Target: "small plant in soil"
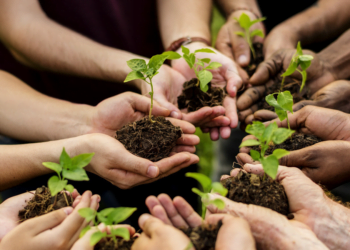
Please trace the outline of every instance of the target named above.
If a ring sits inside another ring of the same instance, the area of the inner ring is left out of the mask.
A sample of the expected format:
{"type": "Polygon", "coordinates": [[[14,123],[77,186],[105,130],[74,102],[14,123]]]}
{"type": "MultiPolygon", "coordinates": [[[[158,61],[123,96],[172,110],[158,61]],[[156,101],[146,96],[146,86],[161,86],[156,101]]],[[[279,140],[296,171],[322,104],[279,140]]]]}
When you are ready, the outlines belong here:
{"type": "Polygon", "coordinates": [[[60,158],[60,163],[48,162],[44,162],[43,165],[57,173],[57,175],[51,177],[48,181],[48,189],[45,187],[38,188],[35,193],[33,198],[29,201],[27,205],[23,210],[19,211],[20,220],[23,221],[38,216],[43,215],[47,213],[67,206],[71,206],[73,202],[71,195],[67,197],[66,190],[70,193],[74,192],[74,187],[70,184],[68,184],[68,180],[79,181],[88,181],[89,179],[84,169],[90,162],[95,153],[82,154],[71,158],[63,148],[60,158]]]}
{"type": "Polygon", "coordinates": [[[159,73],[158,71],[164,62],[170,55],[155,55],[149,60],[148,65],[144,59],[133,59],[128,61],[127,64],[133,70],[127,76],[124,82],[128,82],[137,79],[141,79],[151,86],[151,91],[149,92],[151,100],[151,104],[149,114],[149,116],[138,121],[126,125],[116,132],[116,137],[125,147],[130,152],[140,157],[148,159],[154,162],[158,161],[168,156],[175,145],[177,140],[181,137],[182,133],[180,127],[176,127],[163,117],[152,118],[153,100],[154,95],[152,78],[159,73]]]}
{"type": "MultiPolygon", "coordinates": [[[[117,208],[108,208],[98,212],[90,208],[83,208],[78,211],[81,217],[85,218],[86,222],[90,222],[97,227],[100,223],[104,223],[106,226],[110,226],[110,233],[98,231],[93,234],[90,239],[90,245],[95,246],[95,250],[105,249],[109,249],[113,250],[116,249],[123,250],[130,249],[134,241],[130,238],[130,234],[128,229],[124,227],[116,228],[112,228],[115,226],[129,218],[136,210],[136,208],[119,207],[117,208]]],[[[90,224],[81,231],[80,237],[83,237],[87,231],[91,229],[90,224]]]]}

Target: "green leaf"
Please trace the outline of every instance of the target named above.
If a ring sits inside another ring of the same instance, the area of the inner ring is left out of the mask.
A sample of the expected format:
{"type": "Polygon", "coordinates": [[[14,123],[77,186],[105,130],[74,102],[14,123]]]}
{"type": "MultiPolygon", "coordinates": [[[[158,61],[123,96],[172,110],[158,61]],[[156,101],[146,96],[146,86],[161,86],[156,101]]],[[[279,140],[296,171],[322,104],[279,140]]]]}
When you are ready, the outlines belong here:
{"type": "Polygon", "coordinates": [[[247,30],[249,29],[251,25],[251,21],[248,15],[244,13],[242,13],[241,16],[240,16],[238,21],[240,25],[243,29],[247,30]]]}
{"type": "Polygon", "coordinates": [[[167,52],[163,52],[162,55],[164,55],[168,56],[167,59],[172,60],[181,58],[181,55],[179,53],[172,51],[165,51],[167,52]]]}
{"type": "Polygon", "coordinates": [[[48,187],[51,193],[51,196],[55,196],[57,194],[62,191],[67,184],[67,180],[61,180],[57,177],[59,176],[53,176],[49,179],[48,183],[48,187]]]}
{"type": "Polygon", "coordinates": [[[207,201],[207,205],[211,204],[215,205],[218,209],[223,209],[225,208],[225,204],[224,201],[223,201],[220,199],[214,199],[216,200],[212,200],[208,202],[207,201]]]}
{"type": "Polygon", "coordinates": [[[264,132],[262,137],[263,141],[267,143],[268,144],[271,140],[273,134],[278,128],[277,124],[278,123],[274,122],[270,124],[266,127],[266,128],[264,132]]]}
{"type": "Polygon", "coordinates": [[[287,69],[286,72],[281,75],[282,77],[289,76],[294,73],[298,66],[298,65],[297,61],[296,61],[292,59],[292,60],[287,69]]]}
{"type": "Polygon", "coordinates": [[[117,224],[124,221],[130,217],[137,209],[138,208],[121,207],[117,207],[119,208],[115,208],[109,215],[112,220],[115,224],[117,224]]]}
{"type": "Polygon", "coordinates": [[[311,65],[311,61],[299,61],[299,65],[300,65],[303,71],[306,71],[309,66],[311,65]]]}
{"type": "Polygon", "coordinates": [[[183,46],[181,46],[182,50],[182,51],[185,55],[189,55],[190,54],[190,50],[187,48],[183,46]]]}
{"type": "Polygon", "coordinates": [[[291,91],[283,91],[285,92],[280,92],[277,97],[277,102],[282,109],[286,111],[291,111],[289,112],[293,113],[293,97],[290,92],[291,91]]]}
{"type": "Polygon", "coordinates": [[[83,229],[82,230],[80,233],[79,238],[82,238],[91,228],[91,226],[89,225],[87,226],[83,229]]]}
{"type": "Polygon", "coordinates": [[[195,188],[190,189],[192,190],[192,192],[198,195],[203,198],[204,197],[208,194],[203,192],[202,193],[199,189],[195,188]]]}
{"type": "Polygon", "coordinates": [[[117,229],[112,228],[111,231],[112,235],[120,237],[124,239],[125,240],[130,240],[130,233],[128,229],[124,227],[120,227],[122,228],[115,228],[117,229]]]}
{"type": "Polygon", "coordinates": [[[282,121],[286,119],[288,114],[287,113],[287,112],[282,109],[275,109],[275,113],[276,113],[280,121],[282,121]]]}
{"type": "Polygon", "coordinates": [[[62,170],[62,168],[60,164],[51,162],[43,162],[42,164],[46,167],[54,171],[60,176],[60,174],[62,170]]]}
{"type": "Polygon", "coordinates": [[[140,79],[144,80],[145,79],[142,73],[137,71],[133,71],[129,73],[124,81],[124,82],[128,82],[136,79],[140,79]]]}
{"type": "Polygon", "coordinates": [[[211,49],[207,48],[204,48],[196,50],[195,51],[194,53],[200,53],[198,52],[209,53],[214,53],[215,55],[215,52],[211,49]]]}
{"type": "Polygon", "coordinates": [[[147,71],[145,73],[147,77],[152,77],[154,75],[155,71],[155,69],[154,68],[151,68],[147,69],[147,71]]]}
{"type": "Polygon", "coordinates": [[[192,69],[194,65],[191,60],[189,55],[184,54],[183,57],[188,64],[191,69],[192,69]]]}
{"type": "Polygon", "coordinates": [[[89,179],[87,175],[85,170],[80,168],[75,168],[77,169],[63,169],[62,174],[62,176],[66,179],[72,180],[75,181],[88,181],[89,179]]]}
{"type": "Polygon", "coordinates": [[[264,38],[265,36],[265,35],[262,30],[258,29],[253,31],[250,33],[251,38],[254,38],[256,36],[260,36],[258,37],[264,38]]]}
{"type": "Polygon", "coordinates": [[[108,235],[107,234],[106,232],[102,232],[98,231],[99,232],[96,232],[91,236],[90,241],[90,245],[93,246],[95,245],[101,240],[108,235]]]}
{"type": "Polygon", "coordinates": [[[200,87],[203,92],[206,92],[208,90],[208,86],[207,86],[210,81],[211,81],[213,77],[212,73],[206,70],[202,70],[198,72],[198,78],[200,82],[200,87]]]}
{"type": "Polygon", "coordinates": [[[112,225],[113,221],[112,222],[112,218],[109,217],[109,213],[110,215],[114,210],[114,208],[107,208],[103,210],[98,213],[97,212],[97,217],[100,223],[101,222],[105,223],[105,225],[112,225]]]}
{"type": "Polygon", "coordinates": [[[302,77],[302,83],[300,89],[300,93],[302,91],[305,85],[307,78],[307,72],[305,71],[301,71],[302,77]]]}
{"type": "Polygon", "coordinates": [[[268,157],[261,159],[261,162],[263,166],[263,168],[266,174],[270,176],[273,179],[275,179],[277,174],[279,163],[277,157],[273,155],[269,155],[268,157]]]}
{"type": "Polygon", "coordinates": [[[66,185],[64,189],[71,193],[74,191],[74,186],[70,184],[69,184],[67,185],[66,185]]]}
{"type": "Polygon", "coordinates": [[[276,149],[273,151],[273,155],[278,159],[280,159],[285,156],[289,154],[290,152],[284,149],[276,149]]]}
{"type": "Polygon", "coordinates": [[[245,33],[240,31],[236,31],[238,32],[234,32],[235,34],[244,38],[245,38],[245,33]]]}
{"type": "Polygon", "coordinates": [[[79,215],[85,219],[87,223],[91,221],[95,218],[96,212],[96,211],[90,208],[83,208],[78,210],[79,215]]]}
{"type": "Polygon", "coordinates": [[[201,66],[204,67],[204,63],[201,61],[197,61],[196,65],[197,64],[201,66]]]}
{"type": "Polygon", "coordinates": [[[244,141],[240,144],[239,148],[240,146],[240,148],[244,147],[248,147],[260,145],[260,142],[253,139],[249,139],[244,141]]]}
{"type": "Polygon", "coordinates": [[[91,161],[95,153],[89,153],[85,154],[81,154],[76,156],[71,159],[71,167],[74,168],[83,168],[88,165],[91,161]]]}
{"type": "Polygon", "coordinates": [[[152,57],[151,58],[148,64],[149,68],[153,68],[155,73],[158,69],[162,66],[164,62],[167,58],[169,56],[165,55],[156,55],[152,57]]]}
{"type": "Polygon", "coordinates": [[[209,64],[211,60],[210,58],[205,58],[201,59],[197,59],[205,63],[209,64]]]}
{"type": "Polygon", "coordinates": [[[196,60],[195,55],[194,52],[193,54],[192,52],[189,56],[191,63],[193,66],[195,63],[195,58],[196,60]]]}
{"type": "Polygon", "coordinates": [[[186,173],[185,176],[188,177],[193,178],[198,181],[201,185],[203,190],[203,192],[207,193],[210,192],[211,185],[212,183],[211,179],[207,176],[203,174],[199,173],[186,173]]]}
{"type": "Polygon", "coordinates": [[[60,158],[60,165],[61,165],[63,169],[68,168],[72,167],[71,166],[71,159],[70,157],[65,150],[65,148],[63,148],[60,158]]]}
{"type": "Polygon", "coordinates": [[[257,151],[252,149],[251,151],[250,149],[250,154],[254,161],[259,161],[260,159],[260,153],[257,151]]]}
{"type": "Polygon", "coordinates": [[[261,141],[262,140],[262,136],[264,132],[265,128],[265,125],[258,121],[253,121],[253,124],[248,124],[245,131],[250,134],[255,136],[255,137],[261,141]]]}
{"type": "Polygon", "coordinates": [[[218,193],[223,196],[225,197],[227,195],[228,191],[220,182],[216,182],[212,183],[212,192],[217,193],[218,193]]]}
{"type": "Polygon", "coordinates": [[[299,41],[297,45],[297,55],[300,55],[298,56],[303,55],[303,53],[300,41],[299,41]]]}
{"type": "Polygon", "coordinates": [[[250,22],[250,24],[251,26],[255,24],[263,21],[266,20],[266,17],[262,17],[262,18],[257,19],[250,22]]]}
{"type": "Polygon", "coordinates": [[[272,137],[272,141],[277,145],[282,143],[292,135],[295,131],[287,129],[288,128],[278,128],[274,133],[272,137]]]}
{"type": "Polygon", "coordinates": [[[269,94],[269,95],[265,97],[266,102],[271,106],[277,109],[282,109],[280,105],[278,103],[274,96],[274,94],[269,94]]]}
{"type": "Polygon", "coordinates": [[[128,61],[127,60],[127,65],[134,71],[140,71],[147,68],[146,61],[142,59],[132,59],[128,61]]]}
{"type": "Polygon", "coordinates": [[[300,61],[309,62],[313,60],[315,58],[311,55],[300,55],[298,58],[300,61]]]}
{"type": "Polygon", "coordinates": [[[209,64],[206,68],[207,69],[216,69],[222,66],[222,64],[217,62],[213,62],[209,64]]]}

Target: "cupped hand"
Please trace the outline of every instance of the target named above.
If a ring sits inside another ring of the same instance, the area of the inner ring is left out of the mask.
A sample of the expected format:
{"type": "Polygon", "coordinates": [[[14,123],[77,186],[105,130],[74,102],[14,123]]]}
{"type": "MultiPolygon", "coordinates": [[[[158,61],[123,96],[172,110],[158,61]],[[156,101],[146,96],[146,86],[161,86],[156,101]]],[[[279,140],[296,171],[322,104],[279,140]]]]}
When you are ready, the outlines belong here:
{"type": "Polygon", "coordinates": [[[23,249],[27,250],[56,249],[58,250],[63,249],[70,249],[78,238],[81,231],[87,224],[84,219],[80,216],[78,212],[80,209],[88,207],[95,210],[98,209],[100,197],[97,195],[92,196],[91,191],[86,191],[81,198],[81,200],[74,210],[70,207],[63,208],[59,210],[54,211],[42,216],[30,219],[17,226],[5,236],[1,242],[0,247],[1,250],[12,250],[23,249]]]}
{"type": "Polygon", "coordinates": [[[133,250],[156,250],[160,249],[175,250],[194,250],[194,248],[191,244],[190,240],[184,233],[172,226],[164,224],[162,221],[148,214],[143,214],[139,219],[139,225],[143,232],[134,243],[132,247],[133,250]]]}
{"type": "Polygon", "coordinates": [[[79,153],[88,152],[96,152],[90,164],[86,168],[86,170],[98,175],[120,188],[124,189],[128,189],[138,185],[149,183],[165,177],[199,161],[198,156],[194,155],[195,149],[194,145],[199,144],[199,137],[187,133],[193,133],[195,129],[193,125],[183,121],[175,119],[170,119],[174,125],[179,125],[185,134],[177,141],[177,144],[168,158],[155,162],[136,156],[127,151],[123,145],[117,140],[109,136],[101,134],[93,134],[77,137],[77,150],[79,153]]]}
{"type": "MultiPolygon", "coordinates": [[[[218,34],[216,44],[216,48],[222,53],[226,56],[234,60],[242,67],[247,67],[251,59],[251,53],[249,45],[246,40],[242,37],[234,33],[244,31],[240,26],[238,22],[235,18],[239,19],[242,13],[247,14],[250,18],[252,22],[257,19],[256,15],[248,11],[242,10],[238,10],[240,11],[235,11],[228,17],[226,22],[221,28],[218,34]]],[[[250,31],[256,30],[260,30],[265,31],[264,23],[260,22],[255,24],[251,27],[250,31]]],[[[264,39],[258,36],[255,36],[252,42],[256,42],[263,43],[264,39]]]]}

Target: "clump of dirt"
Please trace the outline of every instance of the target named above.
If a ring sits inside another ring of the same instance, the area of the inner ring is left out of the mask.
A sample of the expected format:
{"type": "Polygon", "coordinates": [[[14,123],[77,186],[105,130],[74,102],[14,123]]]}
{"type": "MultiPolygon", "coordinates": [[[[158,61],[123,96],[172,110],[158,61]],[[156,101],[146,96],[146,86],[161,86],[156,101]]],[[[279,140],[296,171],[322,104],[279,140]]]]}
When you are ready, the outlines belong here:
{"type": "Polygon", "coordinates": [[[223,186],[228,189],[227,197],[232,200],[236,202],[241,202],[241,203],[257,205],[269,208],[279,213],[287,216],[289,213],[289,206],[288,199],[285,192],[284,187],[279,183],[266,175],[262,177],[254,174],[247,173],[240,171],[236,177],[230,177],[221,181],[223,186]]]}
{"type": "Polygon", "coordinates": [[[196,111],[203,107],[209,106],[207,107],[221,106],[223,105],[223,101],[227,93],[223,88],[217,87],[212,87],[210,82],[208,85],[209,88],[207,92],[203,92],[200,88],[197,77],[189,81],[184,83],[183,88],[184,88],[182,94],[178,98],[178,105],[181,110],[187,108],[187,111],[190,112],[196,111]]]}
{"type": "Polygon", "coordinates": [[[244,69],[247,73],[250,78],[255,72],[260,63],[264,61],[263,48],[263,44],[261,43],[254,43],[253,46],[256,55],[254,59],[253,55],[251,51],[251,60],[250,64],[246,67],[244,69]]]}
{"type": "Polygon", "coordinates": [[[150,121],[148,116],[140,120],[126,125],[116,132],[116,139],[120,141],[125,147],[129,151],[133,154],[143,158],[148,159],[154,162],[158,161],[164,158],[168,157],[171,151],[175,146],[177,141],[182,135],[182,131],[180,127],[174,125],[163,117],[152,118],[153,122],[150,121]]]}
{"type": "Polygon", "coordinates": [[[27,205],[21,210],[20,210],[18,215],[21,223],[22,222],[35,217],[40,216],[67,206],[72,206],[73,202],[72,196],[65,193],[60,193],[54,197],[52,197],[50,192],[48,188],[44,186],[36,189],[35,195],[34,193],[33,198],[29,200],[27,205]],[[66,200],[67,197],[67,202],[66,200]],[[68,205],[67,203],[68,200],[68,205]]]}
{"type": "MultiPolygon", "coordinates": [[[[285,141],[282,143],[278,145],[272,145],[266,150],[265,155],[271,155],[275,149],[284,149],[288,151],[292,151],[302,149],[306,147],[311,146],[317,143],[322,141],[321,139],[313,135],[308,135],[300,133],[294,133],[291,138],[289,138],[285,141]]],[[[260,151],[260,146],[256,146],[251,149],[257,150],[255,151],[260,151]]]]}
{"type": "Polygon", "coordinates": [[[189,237],[193,245],[196,250],[215,250],[215,245],[218,233],[222,225],[222,221],[219,221],[217,225],[210,225],[204,224],[200,226],[193,228],[179,229],[181,230],[189,237]]]}
{"type": "Polygon", "coordinates": [[[110,238],[106,240],[103,240],[96,244],[94,248],[94,250],[130,250],[134,242],[137,238],[133,237],[135,238],[132,238],[128,241],[127,241],[123,239],[119,239],[115,242],[110,238]]]}

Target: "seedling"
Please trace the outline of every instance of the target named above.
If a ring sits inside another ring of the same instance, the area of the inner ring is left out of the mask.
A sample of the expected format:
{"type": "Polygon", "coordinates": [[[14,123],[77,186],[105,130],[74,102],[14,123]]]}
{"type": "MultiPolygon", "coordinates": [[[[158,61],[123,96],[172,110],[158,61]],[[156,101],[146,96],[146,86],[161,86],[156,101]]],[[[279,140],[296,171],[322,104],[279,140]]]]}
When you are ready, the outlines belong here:
{"type": "Polygon", "coordinates": [[[151,117],[153,106],[153,97],[154,93],[153,89],[153,85],[152,81],[153,77],[159,73],[158,71],[161,66],[162,66],[164,62],[168,57],[167,55],[154,55],[149,61],[146,65],[146,61],[142,59],[134,59],[127,61],[128,66],[133,70],[129,73],[124,81],[124,82],[128,82],[136,79],[140,79],[143,80],[151,86],[151,91],[149,92],[151,99],[151,105],[149,113],[149,119],[153,124],[152,115],[151,117]]]}
{"type": "Polygon", "coordinates": [[[254,30],[250,31],[251,26],[255,24],[263,21],[267,19],[265,17],[261,18],[251,21],[249,16],[244,13],[243,12],[239,18],[234,18],[239,24],[242,29],[244,29],[244,32],[240,31],[234,33],[244,38],[247,42],[251,50],[253,57],[256,58],[256,56],[252,41],[255,36],[258,36],[264,38],[265,36],[263,31],[259,29],[254,30]]]}
{"type": "MultiPolygon", "coordinates": [[[[183,46],[182,47],[183,57],[191,69],[193,69],[195,74],[198,79],[197,86],[199,85],[201,90],[204,92],[207,92],[209,87],[208,86],[209,82],[212,80],[213,76],[211,72],[208,70],[216,69],[222,66],[222,64],[217,62],[211,62],[211,58],[207,58],[199,59],[201,58],[196,58],[195,54],[200,52],[209,53],[215,53],[214,51],[208,48],[199,49],[194,51],[194,53],[190,53],[189,49],[183,46]]],[[[181,55],[175,52],[169,51],[163,53],[163,55],[167,55],[169,60],[170,59],[177,59],[181,58],[181,55]]]]}
{"type": "Polygon", "coordinates": [[[203,191],[200,191],[200,190],[196,188],[192,188],[192,191],[200,196],[202,200],[202,217],[204,220],[206,212],[206,207],[211,204],[215,205],[217,208],[222,209],[226,206],[225,205],[223,201],[219,199],[216,199],[212,201],[209,201],[209,195],[210,191],[213,191],[214,193],[218,193],[223,196],[226,196],[228,191],[220,182],[214,182],[212,183],[211,179],[205,175],[200,173],[186,173],[186,177],[190,177],[195,179],[201,184],[203,191]]]}
{"type": "MultiPolygon", "coordinates": [[[[66,190],[71,193],[74,191],[74,187],[70,184],[67,184],[68,180],[77,181],[88,181],[89,179],[86,172],[83,168],[89,164],[91,160],[95,153],[81,154],[76,156],[72,158],[68,155],[64,147],[60,157],[60,163],[48,162],[41,163],[46,167],[56,172],[58,176],[52,176],[48,181],[48,187],[53,198],[55,196],[55,203],[57,199],[57,195],[64,190],[66,190]]],[[[65,191],[63,193],[68,207],[69,203],[66,196],[65,191]]]]}
{"type": "Polygon", "coordinates": [[[270,94],[265,98],[267,103],[275,108],[275,112],[278,116],[281,122],[285,119],[287,119],[288,127],[290,130],[290,125],[287,111],[289,111],[293,114],[293,97],[289,91],[285,91],[283,92],[270,94]],[[276,95],[277,93],[277,101],[274,96],[275,95],[276,95]]]}
{"type": "Polygon", "coordinates": [[[285,81],[285,77],[288,76],[292,75],[295,71],[298,71],[302,76],[302,83],[300,89],[300,93],[304,87],[305,84],[307,79],[307,71],[306,73],[307,68],[311,65],[311,61],[313,60],[313,56],[309,55],[304,55],[302,49],[301,45],[299,40],[297,47],[297,51],[293,56],[290,63],[288,68],[287,68],[286,72],[281,75],[283,78],[282,77],[281,91],[283,91],[284,81],[285,81]],[[298,69],[298,66],[300,66],[301,70],[298,69]]]}
{"type": "MultiPolygon", "coordinates": [[[[98,212],[90,208],[83,208],[78,211],[81,217],[82,216],[88,223],[92,222],[93,225],[97,227],[100,223],[104,223],[106,226],[110,226],[110,233],[98,231],[93,234],[90,239],[90,245],[93,246],[97,244],[101,239],[106,239],[111,238],[116,244],[118,239],[117,237],[121,237],[125,240],[130,240],[130,234],[128,229],[123,227],[117,228],[112,227],[124,221],[132,215],[137,209],[136,208],[120,207],[117,208],[108,208],[98,212]]],[[[91,229],[91,225],[89,225],[83,229],[80,234],[80,237],[83,237],[87,231],[91,229]]]]}
{"type": "Polygon", "coordinates": [[[261,150],[260,153],[254,149],[250,150],[250,154],[253,159],[261,163],[266,174],[275,179],[276,177],[279,163],[278,160],[284,156],[288,155],[290,153],[286,150],[282,149],[275,149],[271,155],[265,157],[265,153],[268,148],[272,142],[276,145],[283,143],[286,139],[292,135],[295,131],[289,129],[283,128],[279,128],[275,122],[270,124],[266,127],[262,122],[255,121],[247,126],[245,131],[250,134],[255,136],[259,140],[250,139],[242,142],[239,148],[243,147],[260,146],[261,150]]]}

